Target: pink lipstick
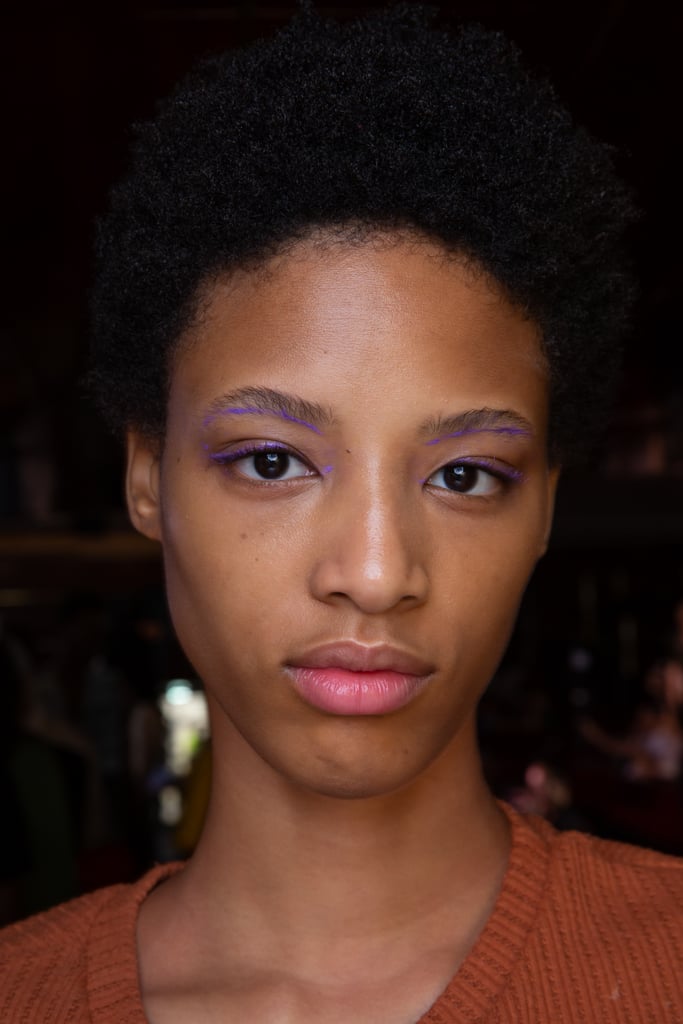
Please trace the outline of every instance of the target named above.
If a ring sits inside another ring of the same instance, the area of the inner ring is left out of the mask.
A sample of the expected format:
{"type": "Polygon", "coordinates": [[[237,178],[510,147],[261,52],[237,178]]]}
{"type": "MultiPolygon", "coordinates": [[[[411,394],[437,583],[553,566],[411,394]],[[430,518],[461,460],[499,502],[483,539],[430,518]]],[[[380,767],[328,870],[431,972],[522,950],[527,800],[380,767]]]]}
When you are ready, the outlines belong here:
{"type": "Polygon", "coordinates": [[[414,655],[386,645],[369,646],[343,641],[317,647],[296,658],[287,665],[287,671],[295,689],[305,702],[319,710],[335,715],[360,716],[388,714],[407,705],[425,688],[434,669],[428,663],[414,655]]]}

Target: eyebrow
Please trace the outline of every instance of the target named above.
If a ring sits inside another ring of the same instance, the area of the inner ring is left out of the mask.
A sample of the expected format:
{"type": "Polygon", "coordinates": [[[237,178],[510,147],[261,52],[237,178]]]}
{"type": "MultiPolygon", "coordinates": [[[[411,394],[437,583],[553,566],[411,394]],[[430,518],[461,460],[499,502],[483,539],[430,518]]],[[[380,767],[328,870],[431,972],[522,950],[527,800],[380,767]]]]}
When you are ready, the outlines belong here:
{"type": "Polygon", "coordinates": [[[323,428],[332,426],[336,421],[330,409],[313,402],[269,388],[250,386],[226,393],[211,402],[202,423],[205,428],[218,416],[251,414],[276,416],[305,427],[319,434],[322,433],[323,428]]]}
{"type": "MultiPolygon", "coordinates": [[[[330,407],[267,387],[249,386],[225,393],[212,401],[202,422],[205,428],[217,417],[229,415],[267,415],[276,416],[305,427],[320,435],[324,429],[334,426],[337,421],[330,407]]],[[[511,436],[533,436],[533,427],[529,420],[513,410],[485,408],[467,410],[456,414],[430,418],[421,425],[418,431],[419,436],[430,439],[425,442],[432,445],[446,439],[477,433],[487,432],[511,436]]]]}
{"type": "Polygon", "coordinates": [[[431,446],[445,439],[458,437],[473,433],[487,432],[511,436],[533,436],[534,432],[531,422],[513,410],[503,409],[482,408],[463,411],[457,414],[433,418],[425,422],[420,428],[421,436],[431,438],[425,442],[431,446]]]}

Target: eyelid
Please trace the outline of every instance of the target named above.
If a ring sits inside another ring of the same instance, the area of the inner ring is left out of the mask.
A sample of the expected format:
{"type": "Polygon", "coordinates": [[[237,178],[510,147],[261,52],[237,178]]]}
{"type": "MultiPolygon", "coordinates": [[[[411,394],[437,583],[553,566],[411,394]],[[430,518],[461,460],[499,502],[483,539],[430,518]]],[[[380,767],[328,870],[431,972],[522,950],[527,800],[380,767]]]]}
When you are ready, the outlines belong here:
{"type": "Polygon", "coordinates": [[[318,471],[308,460],[295,449],[281,442],[263,440],[243,443],[239,448],[225,448],[209,454],[210,460],[218,465],[228,467],[233,466],[241,461],[245,461],[251,456],[269,452],[275,452],[284,454],[302,465],[308,472],[296,477],[272,480],[251,478],[245,473],[241,475],[247,480],[269,486],[288,483],[294,480],[316,475],[318,471]]]}
{"type": "Polygon", "coordinates": [[[242,447],[238,448],[227,447],[215,452],[210,453],[209,457],[213,461],[221,463],[226,462],[233,462],[250,455],[272,451],[283,452],[304,462],[304,458],[297,452],[281,442],[269,441],[244,442],[242,447]]]}
{"type": "Polygon", "coordinates": [[[447,487],[430,482],[440,473],[453,466],[465,465],[481,471],[498,483],[499,487],[503,489],[511,487],[523,481],[524,475],[519,469],[505,462],[494,457],[480,456],[464,456],[452,459],[438,467],[435,471],[423,480],[423,484],[431,486],[440,491],[445,491],[456,495],[460,493],[462,497],[484,497],[484,495],[477,495],[465,492],[458,492],[447,487]]]}
{"type": "Polygon", "coordinates": [[[463,464],[475,467],[512,482],[520,482],[524,477],[522,471],[508,463],[495,457],[487,456],[463,456],[449,461],[439,468],[442,469],[448,466],[459,464],[463,464]]]}

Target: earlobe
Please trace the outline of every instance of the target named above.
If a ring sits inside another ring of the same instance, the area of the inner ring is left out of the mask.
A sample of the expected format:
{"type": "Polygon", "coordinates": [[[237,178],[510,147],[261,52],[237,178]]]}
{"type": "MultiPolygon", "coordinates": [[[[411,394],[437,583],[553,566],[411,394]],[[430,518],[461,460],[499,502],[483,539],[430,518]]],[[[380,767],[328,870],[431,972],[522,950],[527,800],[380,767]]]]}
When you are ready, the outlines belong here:
{"type": "Polygon", "coordinates": [[[132,430],[127,435],[126,497],[130,520],[135,528],[150,539],[161,540],[160,493],[160,472],[159,445],[132,430]]]}

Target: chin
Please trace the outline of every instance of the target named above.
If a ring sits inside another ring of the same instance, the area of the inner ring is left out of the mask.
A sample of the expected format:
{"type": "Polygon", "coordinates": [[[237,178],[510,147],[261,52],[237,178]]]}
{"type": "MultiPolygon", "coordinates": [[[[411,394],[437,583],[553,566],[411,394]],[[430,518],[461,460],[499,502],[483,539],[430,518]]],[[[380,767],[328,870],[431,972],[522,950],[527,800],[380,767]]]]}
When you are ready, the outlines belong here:
{"type": "Polygon", "coordinates": [[[374,780],[366,778],[352,778],[340,776],[336,779],[318,780],[307,787],[310,791],[327,798],[342,800],[362,800],[387,796],[403,788],[407,784],[391,785],[385,780],[374,780]]]}
{"type": "Polygon", "coordinates": [[[318,756],[313,764],[302,765],[296,775],[289,774],[289,781],[299,785],[303,790],[323,797],[344,800],[360,800],[385,797],[407,790],[421,778],[432,759],[426,758],[418,763],[409,763],[395,755],[384,762],[374,758],[359,758],[347,759],[318,756]]]}

